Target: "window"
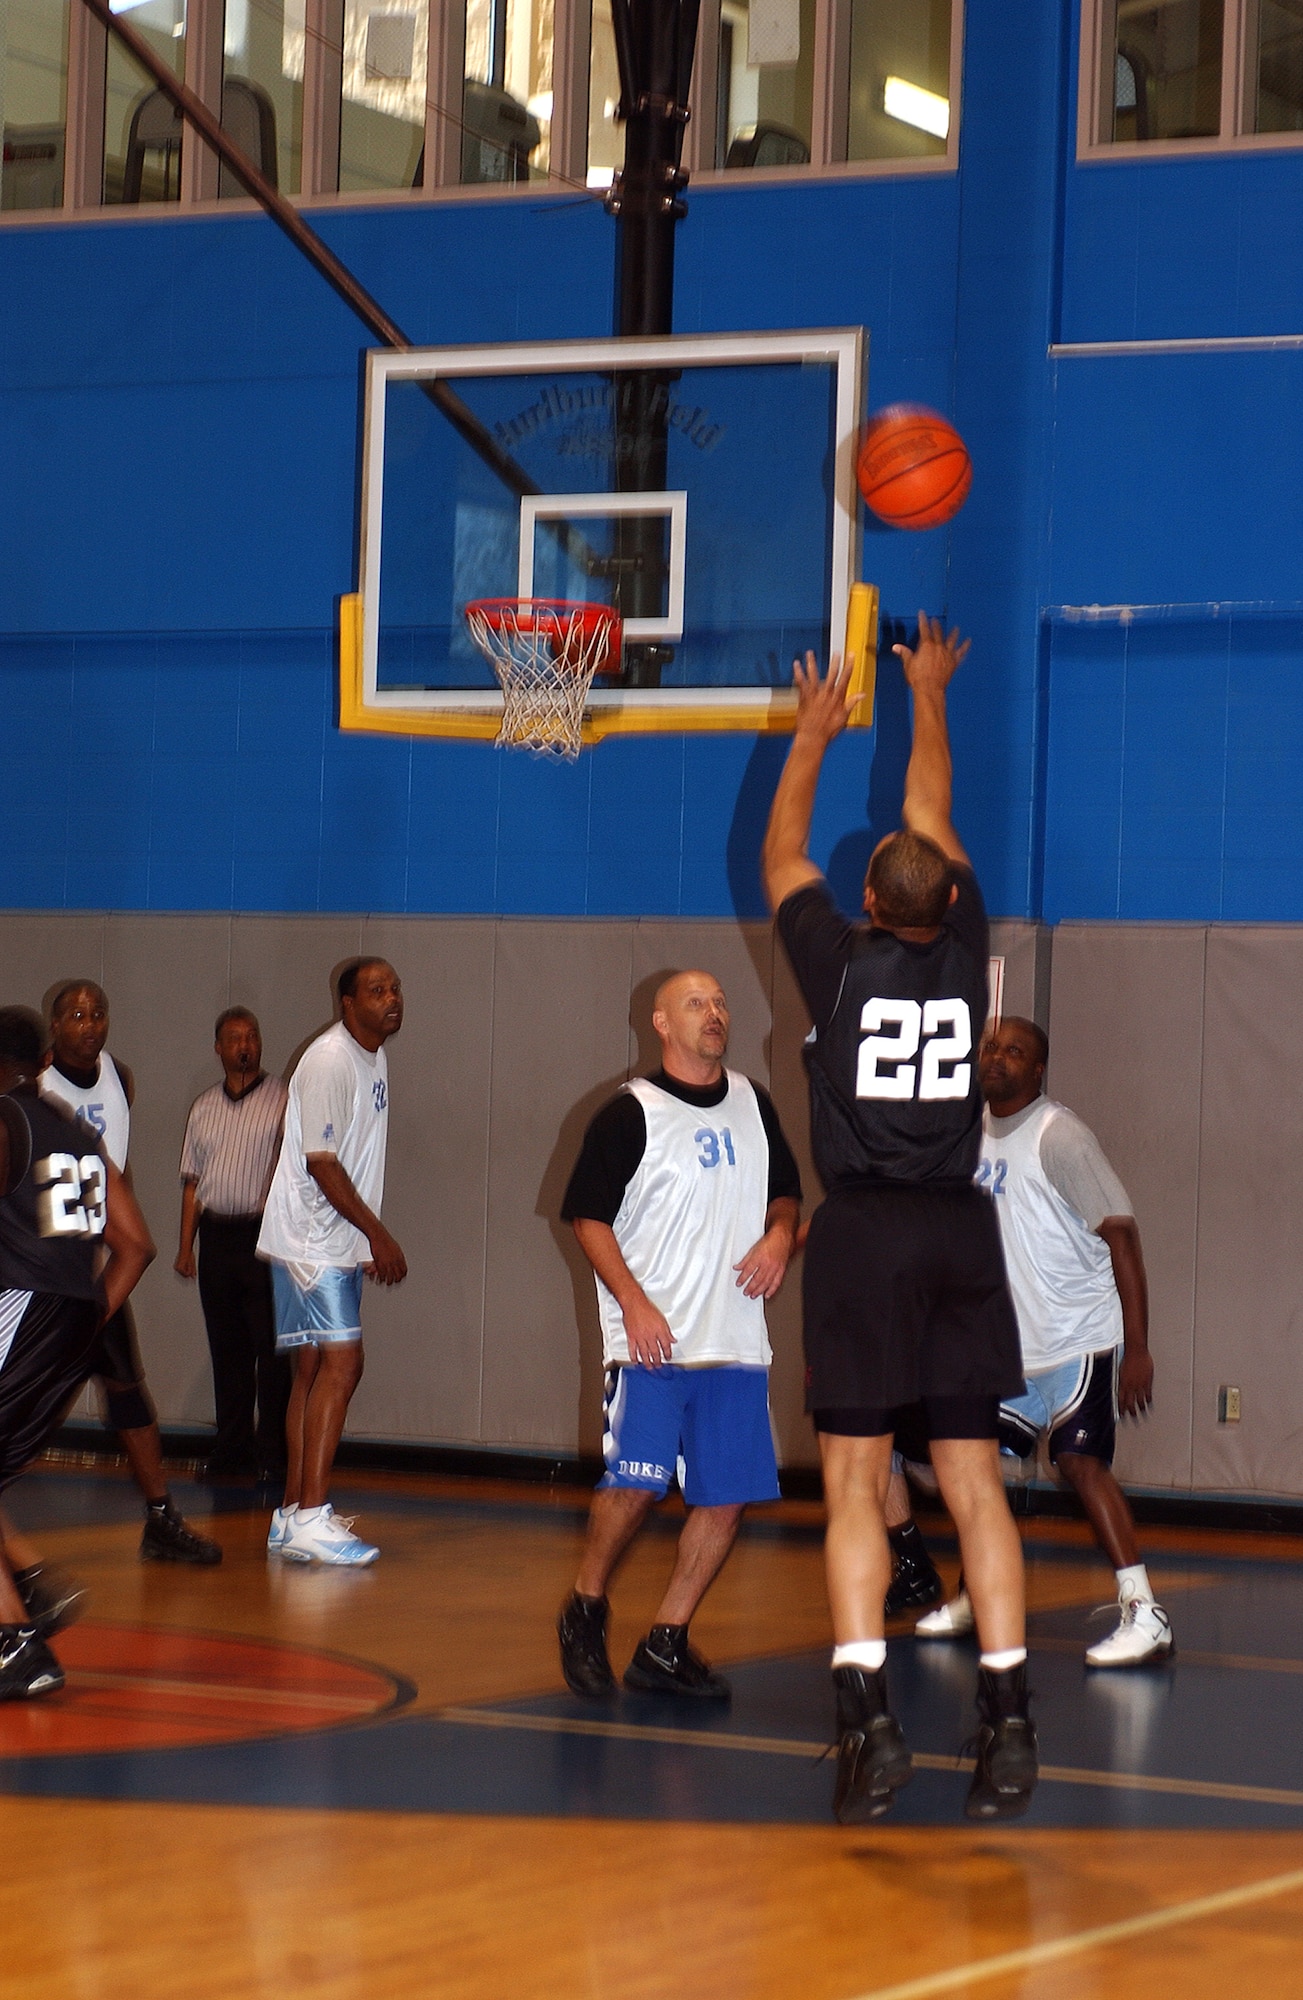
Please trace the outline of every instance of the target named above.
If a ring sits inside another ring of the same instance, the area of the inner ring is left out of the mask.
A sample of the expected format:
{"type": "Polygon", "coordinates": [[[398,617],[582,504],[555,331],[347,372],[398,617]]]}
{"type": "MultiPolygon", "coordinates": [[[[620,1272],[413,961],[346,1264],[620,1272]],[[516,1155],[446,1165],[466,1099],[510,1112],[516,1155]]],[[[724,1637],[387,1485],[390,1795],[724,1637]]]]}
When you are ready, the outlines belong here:
{"type": "Polygon", "coordinates": [[[13,0],[0,13],[0,104],[3,109],[3,149],[0,164],[0,209],[15,210],[59,208],[63,201],[67,77],[68,3],[50,5],[50,0],[13,0]]]}
{"type": "Polygon", "coordinates": [[[422,182],[430,9],[412,0],[345,0],[342,60],[338,187],[343,192],[419,188],[422,182]]]}
{"type": "Polygon", "coordinates": [[[589,186],[603,187],[610,186],[614,172],[623,164],[624,141],[623,126],[616,124],[615,115],[620,96],[620,83],[615,49],[610,0],[592,0],[588,113],[587,180],[589,186]]]}
{"type": "Polygon", "coordinates": [[[715,164],[728,169],[806,165],[812,159],[815,0],[721,0],[717,65],[718,91],[715,164]]]}
{"type": "Polygon", "coordinates": [[[468,0],[466,15],[465,72],[463,97],[461,179],[464,183],[515,182],[547,178],[553,110],[553,0],[468,0]]]}
{"type": "Polygon", "coordinates": [[[1303,0],[1084,0],[1083,31],[1081,150],[1197,144],[1221,147],[1303,132],[1303,0]]]}
{"type": "Polygon", "coordinates": [[[852,0],[850,42],[849,159],[858,160],[945,155],[950,126],[951,8],[946,0],[852,0]]]}
{"type": "Polygon", "coordinates": [[[1257,61],[1254,74],[1256,88],[1254,130],[1260,133],[1303,132],[1303,0],[1259,0],[1257,61]]]}
{"type": "MultiPolygon", "coordinates": [[[[115,40],[109,37],[104,96],[103,200],[105,204],[179,201],[181,193],[182,148],[186,142],[182,120],[162,93],[115,40]]],[[[180,78],[184,76],[186,55],[186,0],[139,0],[133,5],[119,0],[113,11],[129,13],[131,25],[180,78]]]]}
{"type": "MultiPolygon", "coordinates": [[[[111,11],[220,119],[226,131],[281,193],[313,201],[332,196],[401,201],[451,187],[608,187],[625,154],[610,0],[111,0],[111,11]]],[[[956,165],[962,0],[702,0],[684,164],[693,176],[948,171],[956,165]]],[[[0,211],[172,203],[187,208],[247,197],[236,178],[185,125],[149,72],[80,0],[0,0],[0,211]]],[[[1303,130],[1303,63],[1292,12],[1303,0],[1260,0],[1263,61],[1252,82],[1264,130],[1303,130]]],[[[1092,0],[1126,9],[1132,0],[1092,0]]]]}
{"type": "MultiPolygon", "coordinates": [[[[225,0],[222,113],[224,127],[282,193],[297,193],[301,185],[303,86],[306,28],[304,7],[293,0],[225,0]]],[[[237,196],[244,192],[223,167],[218,188],[222,196],[237,196]]]]}

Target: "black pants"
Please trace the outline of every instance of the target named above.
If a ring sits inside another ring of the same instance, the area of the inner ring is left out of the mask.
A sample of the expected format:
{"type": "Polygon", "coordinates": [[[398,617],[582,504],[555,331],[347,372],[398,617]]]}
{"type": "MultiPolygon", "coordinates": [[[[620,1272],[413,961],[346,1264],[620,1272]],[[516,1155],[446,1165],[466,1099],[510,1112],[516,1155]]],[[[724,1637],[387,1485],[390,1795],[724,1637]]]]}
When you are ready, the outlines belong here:
{"type": "Polygon", "coordinates": [[[283,1357],[276,1355],[273,1301],[269,1266],[254,1254],[261,1217],[229,1217],[203,1212],[199,1225],[198,1283],[212,1363],[216,1427],[211,1463],[233,1469],[283,1467],[285,1458],[285,1420],[291,1374],[283,1357]]]}

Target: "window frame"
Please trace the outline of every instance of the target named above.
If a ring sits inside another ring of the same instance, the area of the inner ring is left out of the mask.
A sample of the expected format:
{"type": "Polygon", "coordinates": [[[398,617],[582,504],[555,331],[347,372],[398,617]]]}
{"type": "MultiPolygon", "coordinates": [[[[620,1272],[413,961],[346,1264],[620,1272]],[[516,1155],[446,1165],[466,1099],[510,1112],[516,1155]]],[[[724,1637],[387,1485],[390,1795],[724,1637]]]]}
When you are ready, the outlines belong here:
{"type": "MultiPolygon", "coordinates": [[[[553,110],[549,172],[545,179],[518,183],[463,184],[460,179],[466,9],[460,0],[417,0],[430,11],[424,168],[422,187],[343,192],[337,189],[344,0],[307,0],[300,188],[288,197],[304,209],[457,201],[525,199],[582,192],[601,200],[601,190],[587,187],[588,103],[592,0],[554,0],[553,110]]],[[[816,0],[811,161],[803,165],[732,170],[713,164],[720,0],[703,0],[684,156],[695,189],[954,174],[959,166],[965,0],[951,0],[950,127],[944,152],[928,157],[848,160],[851,0],[816,0]]],[[[219,161],[188,128],[183,142],[179,201],[105,205],[103,200],[104,98],[109,32],[78,0],[69,12],[63,205],[57,209],[3,211],[0,227],[105,219],[155,220],[202,213],[233,214],[256,206],[250,196],[218,197],[219,161]]],[[[225,0],[188,0],[184,78],[188,86],[220,116],[225,0]]]]}
{"type": "Polygon", "coordinates": [[[1219,133],[1181,139],[1115,141],[1101,136],[1113,120],[1115,73],[1109,56],[1115,52],[1117,0],[1081,0],[1076,159],[1081,163],[1294,149],[1303,146],[1303,132],[1255,132],[1251,128],[1256,106],[1259,0],[1224,0],[1219,133]]]}

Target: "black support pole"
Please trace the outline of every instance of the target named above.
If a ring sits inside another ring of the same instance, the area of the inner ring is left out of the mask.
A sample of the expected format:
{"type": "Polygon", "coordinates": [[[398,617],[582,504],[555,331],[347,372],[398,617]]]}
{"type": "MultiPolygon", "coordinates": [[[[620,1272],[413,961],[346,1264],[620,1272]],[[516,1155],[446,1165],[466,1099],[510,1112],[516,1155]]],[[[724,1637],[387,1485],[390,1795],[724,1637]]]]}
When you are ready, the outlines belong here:
{"type": "MultiPolygon", "coordinates": [[[[606,205],[618,224],[615,331],[622,336],[669,335],[673,330],[675,229],[686,208],[681,196],[688,179],[681,162],[700,0],[611,0],[621,84],[621,112],[626,128],[625,164],[615,179],[606,205]]],[[[667,476],[669,413],[675,375],[668,371],[630,370],[616,376],[616,491],[633,493],[663,490],[667,476]]],[[[666,521],[651,514],[616,522],[616,595],[623,617],[656,616],[662,609],[667,572],[666,521]]],[[[631,686],[657,686],[673,652],[669,646],[645,641],[625,645],[625,678],[631,686]]]]}

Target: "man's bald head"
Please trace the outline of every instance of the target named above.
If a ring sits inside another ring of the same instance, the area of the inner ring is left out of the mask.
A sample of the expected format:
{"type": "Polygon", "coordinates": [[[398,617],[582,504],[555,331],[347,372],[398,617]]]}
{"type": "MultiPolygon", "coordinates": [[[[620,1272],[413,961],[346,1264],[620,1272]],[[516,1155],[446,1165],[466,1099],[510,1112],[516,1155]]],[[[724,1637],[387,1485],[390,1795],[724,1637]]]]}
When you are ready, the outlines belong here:
{"type": "Polygon", "coordinates": [[[694,970],[675,973],[662,981],[654,996],[652,1022],[662,1047],[665,1070],[683,1082],[706,1086],[719,1078],[728,1041],[729,1013],[723,990],[713,974],[694,970]]]}

